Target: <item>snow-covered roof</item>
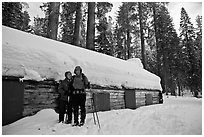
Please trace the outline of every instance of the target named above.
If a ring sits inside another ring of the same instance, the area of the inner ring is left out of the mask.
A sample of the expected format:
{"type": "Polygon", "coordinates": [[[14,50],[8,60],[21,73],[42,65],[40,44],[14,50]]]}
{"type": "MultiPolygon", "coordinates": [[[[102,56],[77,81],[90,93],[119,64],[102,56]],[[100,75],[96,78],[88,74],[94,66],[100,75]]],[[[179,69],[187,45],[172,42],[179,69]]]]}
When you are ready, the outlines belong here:
{"type": "Polygon", "coordinates": [[[3,26],[2,29],[2,76],[11,76],[24,77],[24,79],[27,79],[39,81],[47,79],[53,79],[57,81],[63,79],[64,79],[64,72],[70,70],[72,73],[76,65],[80,65],[83,69],[83,73],[87,76],[92,85],[93,84],[103,86],[115,86],[119,88],[123,86],[127,88],[147,89],[151,89],[162,90],[160,83],[160,78],[144,69],[141,63],[135,60],[131,61],[127,61],[93,51],[78,47],[68,44],[45,38],[24,32],[7,27],[3,26]]]}

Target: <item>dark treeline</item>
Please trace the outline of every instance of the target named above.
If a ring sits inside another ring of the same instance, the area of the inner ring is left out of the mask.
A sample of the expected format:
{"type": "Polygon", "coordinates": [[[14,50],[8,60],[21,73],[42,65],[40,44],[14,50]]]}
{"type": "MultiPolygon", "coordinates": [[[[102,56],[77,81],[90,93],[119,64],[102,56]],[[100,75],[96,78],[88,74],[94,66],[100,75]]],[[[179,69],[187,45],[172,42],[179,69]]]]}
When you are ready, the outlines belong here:
{"type": "Polygon", "coordinates": [[[39,7],[45,14],[45,18],[35,17],[33,25],[29,25],[30,19],[28,12],[22,9],[28,8],[29,4],[21,2],[2,2],[2,24],[14,28],[41,36],[78,46],[126,60],[130,58],[136,57],[141,59],[145,69],[157,75],[161,78],[161,84],[164,92],[174,94],[177,89],[180,96],[182,91],[186,89],[190,90],[196,97],[202,89],[202,16],[197,16],[196,20],[195,29],[187,13],[183,7],[180,13],[180,34],[177,34],[176,30],[175,30],[172,18],[169,13],[167,7],[168,3],[156,2],[124,2],[120,5],[115,20],[112,16],[108,16],[108,13],[112,10],[113,4],[109,2],[50,2],[44,3],[39,7]]]}

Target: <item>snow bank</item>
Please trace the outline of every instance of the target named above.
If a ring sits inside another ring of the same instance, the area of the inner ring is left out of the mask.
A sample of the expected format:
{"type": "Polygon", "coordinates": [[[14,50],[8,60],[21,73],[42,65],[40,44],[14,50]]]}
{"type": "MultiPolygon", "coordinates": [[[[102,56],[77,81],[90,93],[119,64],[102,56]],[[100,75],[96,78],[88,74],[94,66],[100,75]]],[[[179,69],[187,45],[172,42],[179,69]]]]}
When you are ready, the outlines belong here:
{"type": "Polygon", "coordinates": [[[139,108],[135,110],[126,109],[106,111],[107,112],[98,112],[99,119],[100,121],[101,129],[98,128],[98,125],[94,125],[92,113],[87,114],[85,126],[81,127],[71,127],[71,125],[57,123],[58,119],[58,116],[53,109],[48,109],[42,110],[35,115],[34,116],[26,117],[16,122],[6,126],[2,126],[3,135],[61,135],[74,135],[78,134],[83,135],[202,135],[202,99],[199,99],[191,97],[172,97],[166,98],[165,96],[164,100],[164,104],[152,105],[139,108]]]}
{"type": "Polygon", "coordinates": [[[14,76],[25,77],[22,79],[28,79],[35,80],[39,81],[47,79],[53,79],[57,81],[64,78],[64,72],[68,70],[73,71],[76,65],[80,65],[92,84],[103,86],[115,86],[121,88],[121,86],[128,88],[149,89],[153,89],[162,90],[159,77],[145,70],[134,63],[109,56],[82,48],[63,43],[49,39],[30,34],[17,30],[3,26],[2,29],[2,76],[14,76]]]}

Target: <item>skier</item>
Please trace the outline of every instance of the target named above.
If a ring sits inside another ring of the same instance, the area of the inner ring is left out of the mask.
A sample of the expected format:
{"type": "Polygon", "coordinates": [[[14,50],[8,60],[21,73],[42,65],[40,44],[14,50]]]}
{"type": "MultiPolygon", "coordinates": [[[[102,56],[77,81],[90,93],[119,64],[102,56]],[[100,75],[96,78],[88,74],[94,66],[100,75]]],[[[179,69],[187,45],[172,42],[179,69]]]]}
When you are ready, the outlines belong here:
{"type": "Polygon", "coordinates": [[[66,71],[68,72],[65,72],[65,78],[60,84],[58,88],[58,92],[60,93],[59,106],[59,123],[62,122],[64,122],[67,124],[71,124],[72,122],[72,111],[71,94],[71,85],[72,73],[70,71],[66,71]],[[67,122],[65,118],[65,121],[64,120],[64,114],[67,113],[68,117],[68,118],[67,122]]]}
{"type": "Polygon", "coordinates": [[[72,89],[73,97],[72,95],[73,100],[72,100],[73,105],[74,117],[74,125],[72,126],[83,126],[85,121],[86,115],[86,110],[85,106],[86,98],[86,94],[85,89],[90,87],[87,77],[82,73],[82,70],[80,66],[76,66],[74,72],[75,74],[72,79],[72,89]],[[80,124],[78,120],[79,114],[79,106],[80,108],[80,124]]]}

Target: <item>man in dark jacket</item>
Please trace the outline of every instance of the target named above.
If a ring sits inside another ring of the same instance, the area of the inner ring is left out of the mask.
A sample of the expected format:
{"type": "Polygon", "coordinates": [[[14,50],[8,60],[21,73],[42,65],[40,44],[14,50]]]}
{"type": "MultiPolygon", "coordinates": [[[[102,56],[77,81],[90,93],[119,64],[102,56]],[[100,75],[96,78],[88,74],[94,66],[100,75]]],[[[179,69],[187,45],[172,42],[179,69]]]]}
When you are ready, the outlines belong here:
{"type": "Polygon", "coordinates": [[[74,72],[75,74],[72,79],[72,86],[73,100],[72,100],[74,112],[74,126],[78,126],[76,125],[82,126],[84,124],[86,116],[86,110],[85,106],[86,98],[86,94],[85,90],[89,84],[87,77],[82,73],[82,70],[80,66],[76,66],[74,72]],[[80,124],[78,120],[79,114],[79,106],[81,110],[80,111],[81,113],[80,122],[80,124]]]}
{"type": "Polygon", "coordinates": [[[66,121],[65,122],[65,123],[70,124],[71,124],[72,120],[72,113],[71,96],[71,85],[70,85],[72,77],[72,73],[70,71],[66,71],[68,72],[65,72],[65,78],[60,84],[58,88],[58,92],[60,93],[59,108],[59,122],[64,122],[64,116],[65,112],[66,112],[68,116],[68,120],[66,121]],[[66,111],[67,109],[67,113],[66,111]]]}

